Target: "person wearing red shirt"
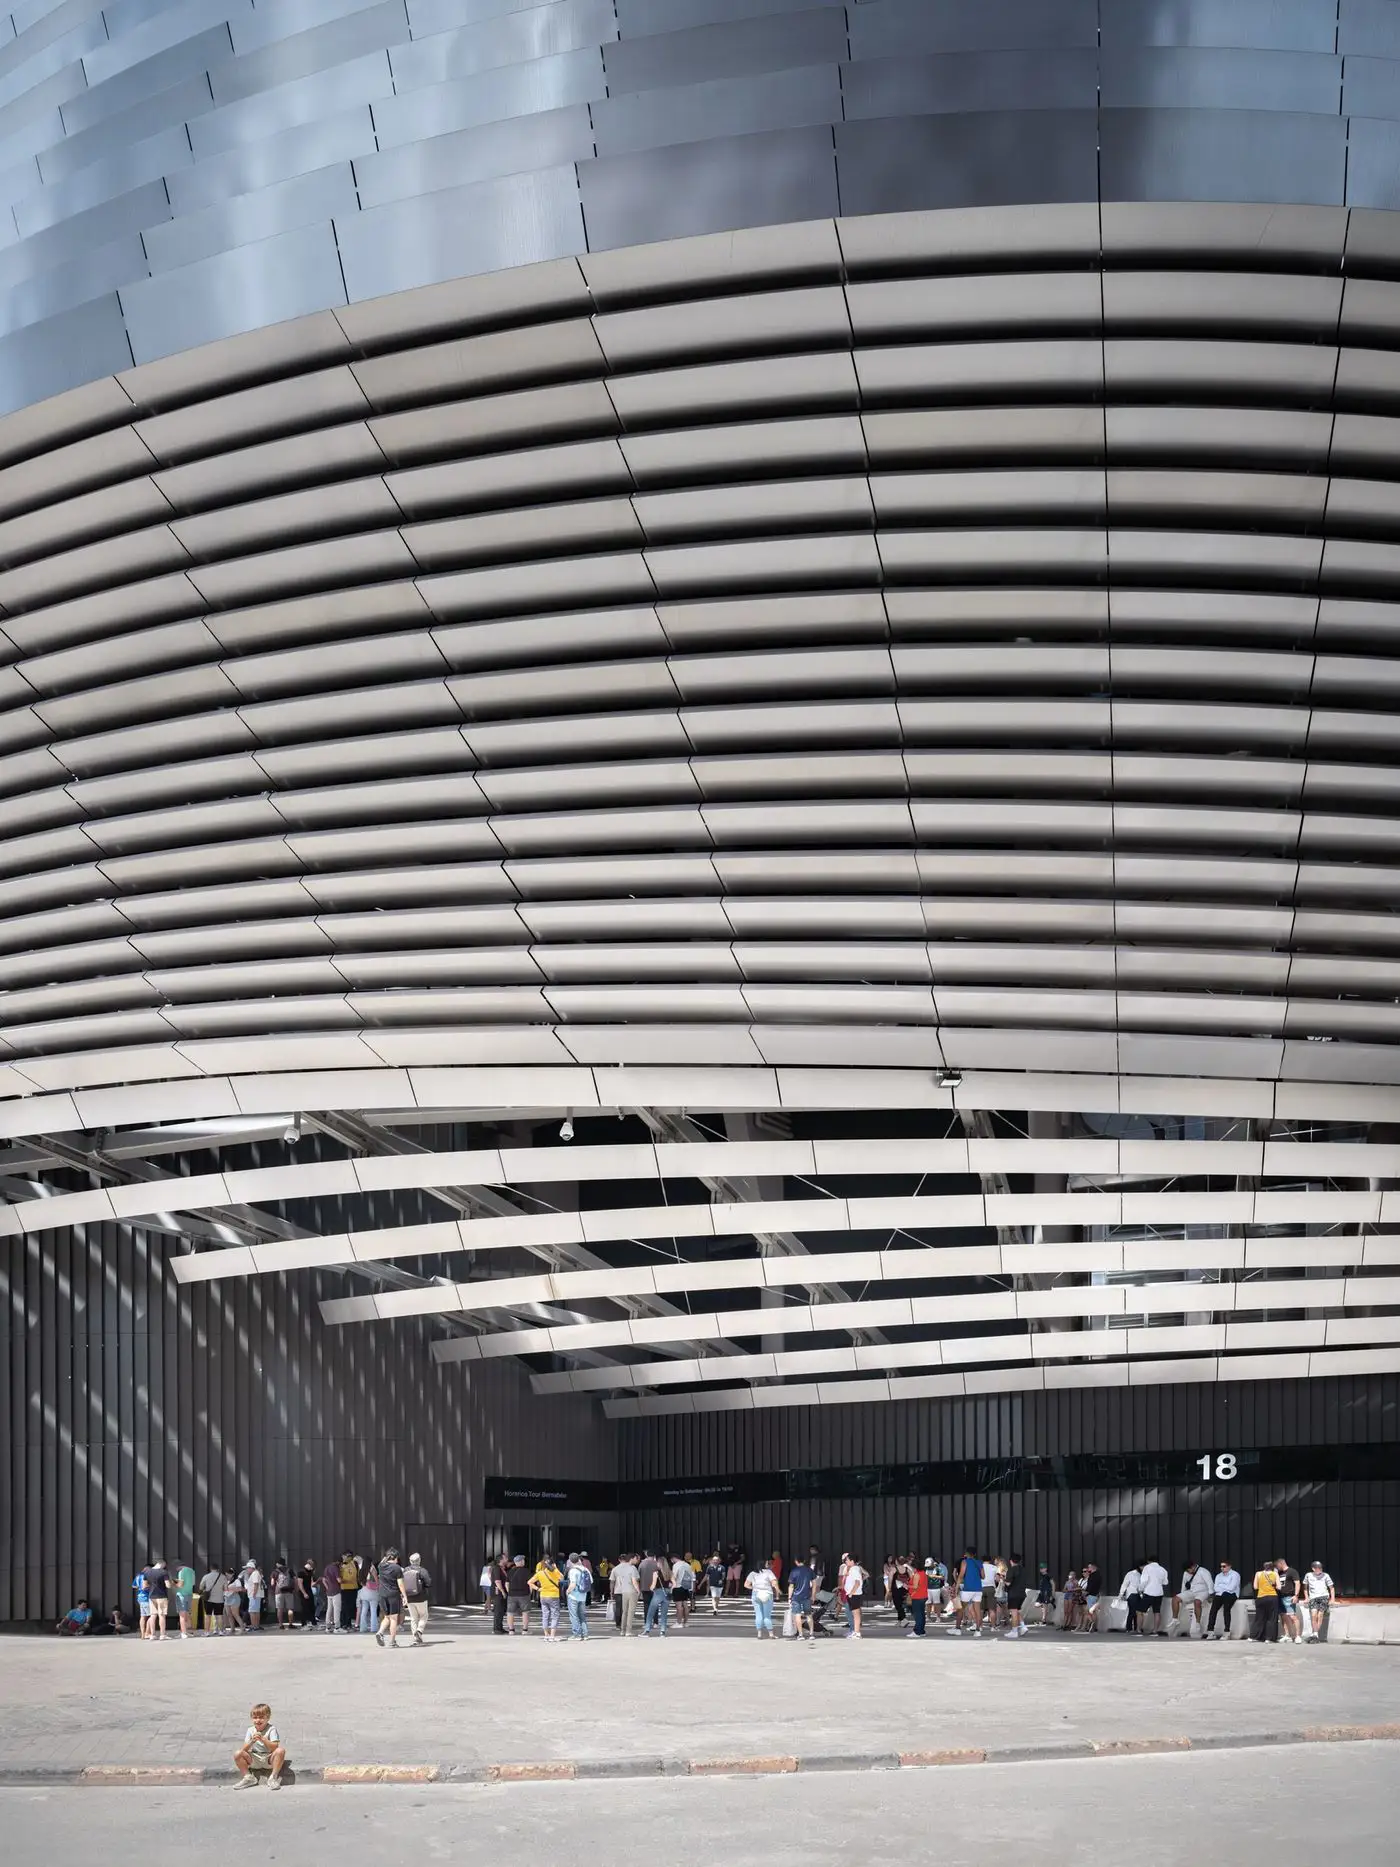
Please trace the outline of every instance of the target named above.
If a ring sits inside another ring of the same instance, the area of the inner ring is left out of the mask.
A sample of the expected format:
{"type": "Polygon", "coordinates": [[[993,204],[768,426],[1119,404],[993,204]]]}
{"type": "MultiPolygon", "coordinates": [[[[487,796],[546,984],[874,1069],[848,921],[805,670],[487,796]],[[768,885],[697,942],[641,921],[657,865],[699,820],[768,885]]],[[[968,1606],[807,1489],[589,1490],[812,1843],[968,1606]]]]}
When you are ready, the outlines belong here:
{"type": "Polygon", "coordinates": [[[911,1555],[903,1566],[905,1574],[909,1606],[913,1625],[906,1637],[922,1638],[925,1634],[927,1607],[929,1596],[928,1575],[911,1555]]]}

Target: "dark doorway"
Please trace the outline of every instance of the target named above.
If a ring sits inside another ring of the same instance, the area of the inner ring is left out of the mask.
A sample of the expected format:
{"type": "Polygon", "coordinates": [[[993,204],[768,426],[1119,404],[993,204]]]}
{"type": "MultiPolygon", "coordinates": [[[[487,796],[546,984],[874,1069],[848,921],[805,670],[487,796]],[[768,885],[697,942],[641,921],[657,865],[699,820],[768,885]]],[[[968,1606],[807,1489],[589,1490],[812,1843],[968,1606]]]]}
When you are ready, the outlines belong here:
{"type": "MultiPolygon", "coordinates": [[[[432,1599],[441,1604],[457,1604],[468,1600],[467,1526],[462,1524],[410,1524],[405,1526],[403,1548],[405,1556],[417,1551],[432,1580],[432,1599]]],[[[477,1599],[479,1591],[473,1589],[470,1599],[477,1599]]]]}
{"type": "Polygon", "coordinates": [[[596,1524],[591,1526],[581,1525],[560,1525],[557,1532],[556,1553],[563,1556],[573,1553],[588,1552],[595,1561],[604,1553],[599,1546],[598,1528],[596,1524]]]}

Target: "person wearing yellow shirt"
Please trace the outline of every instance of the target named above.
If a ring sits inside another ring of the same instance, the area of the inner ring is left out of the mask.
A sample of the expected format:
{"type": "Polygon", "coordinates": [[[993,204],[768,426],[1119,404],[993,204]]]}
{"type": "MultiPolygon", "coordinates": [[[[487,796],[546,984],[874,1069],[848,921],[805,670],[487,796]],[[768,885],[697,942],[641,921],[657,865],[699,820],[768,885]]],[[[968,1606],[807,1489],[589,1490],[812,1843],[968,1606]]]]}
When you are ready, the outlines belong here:
{"type": "Polygon", "coordinates": [[[1279,1636],[1279,1577],[1272,1562],[1267,1562],[1254,1576],[1255,1605],[1253,1625],[1251,1630],[1252,1638],[1257,1641],[1277,1641],[1279,1636]]]}
{"type": "Polygon", "coordinates": [[[537,1594],[540,1602],[545,1642],[557,1644],[563,1576],[551,1554],[545,1553],[540,1559],[529,1583],[530,1591],[537,1594]]]}
{"type": "Polygon", "coordinates": [[[356,1620],[356,1599],[360,1584],[360,1569],[355,1557],[351,1552],[342,1552],[338,1565],[341,1587],[341,1626],[345,1631],[353,1630],[356,1620]]]}

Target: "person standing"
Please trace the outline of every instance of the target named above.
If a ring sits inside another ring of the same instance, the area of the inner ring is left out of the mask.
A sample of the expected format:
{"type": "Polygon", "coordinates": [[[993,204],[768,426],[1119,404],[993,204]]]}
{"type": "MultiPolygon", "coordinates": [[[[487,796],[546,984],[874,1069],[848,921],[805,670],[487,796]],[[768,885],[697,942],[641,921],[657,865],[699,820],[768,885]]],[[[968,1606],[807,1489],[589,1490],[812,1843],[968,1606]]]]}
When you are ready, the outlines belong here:
{"type": "Polygon", "coordinates": [[[909,1596],[909,1573],[908,1558],[899,1557],[894,1560],[889,1582],[889,1599],[898,1626],[903,1627],[906,1621],[909,1596]]]}
{"type": "Polygon", "coordinates": [[[639,1572],[631,1557],[624,1554],[611,1570],[610,1585],[616,1607],[618,1628],[622,1637],[631,1637],[637,1604],[640,1598],[639,1572]]]}
{"type": "Polygon", "coordinates": [[[323,1629],[327,1634],[338,1634],[341,1630],[341,1582],[339,1561],[333,1559],[327,1561],[321,1573],[321,1580],[325,1601],[323,1629]]]}
{"type": "Polygon", "coordinates": [[[581,1556],[570,1556],[567,1568],[565,1582],[570,1631],[569,1639],[586,1640],[589,1636],[587,1613],[593,1582],[592,1571],[581,1556]]]}
{"type": "MultiPolygon", "coordinates": [[[[664,1554],[658,1554],[652,1558],[655,1565],[655,1576],[644,1620],[643,1635],[649,1635],[655,1624],[659,1637],[667,1636],[671,1597],[670,1591],[671,1571],[669,1562],[664,1554]]],[[[646,1592],[647,1571],[645,1561],[641,1571],[644,1596],[646,1592]]]]}
{"type": "Polygon", "coordinates": [[[503,1555],[493,1565],[493,1595],[492,1600],[493,1634],[503,1636],[508,1635],[507,1617],[509,1606],[509,1577],[512,1566],[508,1557],[503,1555]]]}
{"type": "Polygon", "coordinates": [[[795,1635],[800,1639],[805,1633],[809,1642],[815,1642],[815,1630],[813,1596],[816,1579],[807,1561],[800,1560],[789,1570],[787,1598],[795,1635]]]}
{"type": "Polygon", "coordinates": [[[295,1580],[299,1622],[303,1629],[314,1626],[315,1620],[315,1588],[316,1578],[313,1561],[307,1558],[298,1570],[295,1580]]]}
{"type": "Polygon", "coordinates": [[[200,1590],[203,1597],[203,1622],[205,1637],[221,1635],[224,1631],[226,1592],[232,1578],[227,1569],[212,1565],[210,1571],[201,1579],[200,1590]]]}
{"type": "Polygon", "coordinates": [[[1139,1631],[1138,1622],[1143,1603],[1141,1568],[1136,1565],[1125,1574],[1117,1598],[1127,1604],[1127,1613],[1124,1631],[1129,1634],[1139,1631]]]}
{"type": "Polygon", "coordinates": [[[546,1643],[557,1644],[564,1575],[549,1551],[541,1555],[529,1584],[531,1591],[537,1595],[540,1605],[543,1637],[546,1643]]]}
{"type": "Polygon", "coordinates": [[[973,1637],[981,1637],[982,1627],[983,1565],[974,1546],[967,1546],[959,1566],[957,1582],[960,1619],[952,1631],[959,1635],[963,1632],[962,1620],[971,1619],[973,1637]]]}
{"type": "Polygon", "coordinates": [[[1096,1563],[1085,1564],[1080,1579],[1080,1590],[1082,1597],[1082,1607],[1079,1630],[1088,1633],[1098,1632],[1098,1615],[1102,1591],[1101,1573],[1096,1563]]]}
{"type": "Polygon", "coordinates": [[[1335,1593],[1333,1580],[1319,1559],[1313,1561],[1305,1578],[1305,1593],[1307,1610],[1310,1621],[1310,1629],[1305,1630],[1305,1637],[1311,1641],[1318,1641],[1321,1637],[1324,1617],[1335,1603],[1335,1593]]]}
{"type": "Polygon", "coordinates": [[[484,1613],[491,1609],[495,1592],[494,1585],[494,1564],[489,1561],[482,1565],[479,1577],[479,1584],[482,1594],[482,1608],[484,1613]]]}
{"type": "Polygon", "coordinates": [[[748,1573],[744,1585],[751,1598],[753,1609],[756,1637],[761,1639],[766,1635],[770,1639],[777,1638],[773,1626],[773,1608],[777,1593],[778,1579],[769,1563],[748,1573]]]}
{"type": "Polygon", "coordinates": [[[246,1597],[244,1578],[245,1570],[239,1570],[230,1575],[225,1585],[224,1606],[224,1630],[231,1633],[242,1633],[247,1630],[243,1618],[243,1608],[246,1597]]]}
{"type": "Polygon", "coordinates": [[[1169,1583],[1168,1571],[1154,1557],[1143,1566],[1141,1573],[1141,1589],[1144,1605],[1141,1630],[1144,1634],[1153,1633],[1162,1638],[1167,1637],[1164,1622],[1164,1600],[1169,1583]]]}
{"type": "Polygon", "coordinates": [[[1289,1564],[1288,1558],[1277,1558],[1275,1568],[1278,1578],[1280,1633],[1283,1642],[1301,1643],[1301,1636],[1298,1597],[1301,1579],[1297,1570],[1289,1564]]]}
{"type": "Polygon", "coordinates": [[[906,1636],[912,1638],[924,1638],[926,1634],[926,1620],[930,1595],[928,1571],[919,1565],[911,1555],[906,1564],[908,1606],[912,1624],[906,1636]]]}
{"type": "Polygon", "coordinates": [[[718,1616],[720,1601],[724,1593],[726,1578],[726,1566],[717,1548],[711,1556],[705,1566],[705,1579],[712,1607],[712,1617],[718,1616]]]}
{"type": "Polygon", "coordinates": [[[174,1579],[174,1600],[179,1622],[181,1640],[189,1639],[190,1635],[194,1604],[195,1578],[193,1568],[188,1565],[181,1565],[174,1579]]]}
{"type": "Polygon", "coordinates": [[[522,1637],[528,1634],[530,1590],[524,1555],[518,1555],[512,1558],[506,1571],[506,1630],[513,1636],[522,1637]]]}
{"type": "Polygon", "coordinates": [[[296,1598],[293,1578],[286,1558],[280,1555],[271,1566],[270,1583],[277,1624],[281,1631],[290,1631],[295,1621],[296,1598]]]}
{"type": "Polygon", "coordinates": [[[421,1647],[428,1622],[430,1593],[432,1579],[419,1553],[410,1553],[408,1564],[403,1568],[400,1579],[400,1589],[406,1611],[412,1645],[421,1647]]]}
{"type": "Polygon", "coordinates": [[[1039,1608],[1039,1625],[1043,1628],[1049,1628],[1053,1622],[1056,1600],[1056,1585],[1047,1565],[1043,1560],[1037,1566],[1036,1604],[1039,1608]]]}
{"type": "Polygon", "coordinates": [[[256,1631],[260,1630],[265,1587],[265,1577],[256,1562],[250,1562],[245,1571],[244,1579],[248,1605],[249,1623],[251,1630],[256,1631]]]}
{"type": "Polygon", "coordinates": [[[1279,1578],[1272,1559],[1266,1559],[1254,1577],[1254,1613],[1251,1636],[1257,1642],[1277,1643],[1279,1635],[1279,1578]]]}
{"type": "Polygon", "coordinates": [[[1226,1638],[1230,1636],[1232,1614],[1240,1596],[1242,1584],[1241,1576],[1233,1567],[1228,1559],[1222,1559],[1212,1585],[1212,1598],[1206,1632],[1207,1638],[1226,1638]],[[1216,1634],[1217,1618],[1223,1614],[1224,1632],[1216,1634]]]}
{"type": "Polygon", "coordinates": [[[688,1554],[675,1560],[671,1565],[671,1589],[678,1629],[684,1632],[688,1623],[697,1573],[688,1554]]]}
{"type": "Polygon", "coordinates": [[[1022,1611],[1025,1592],[1024,1567],[1021,1555],[1013,1551],[1006,1572],[1006,1600],[1011,1624],[1003,1637],[1017,1639],[1024,1635],[1023,1615],[1022,1611]]]}
{"type": "Polygon", "coordinates": [[[342,1553],[338,1564],[341,1590],[340,1607],[340,1625],[344,1631],[350,1631],[354,1625],[360,1574],[358,1559],[349,1551],[342,1553]]]}
{"type": "Polygon", "coordinates": [[[147,1616],[147,1638],[165,1640],[166,1626],[169,1602],[170,1582],[168,1570],[162,1558],[156,1557],[142,1572],[148,1605],[147,1616]]]}
{"type": "Polygon", "coordinates": [[[849,1619],[849,1638],[862,1638],[863,1607],[867,1581],[867,1573],[857,1558],[851,1555],[846,1567],[843,1582],[843,1592],[849,1619]]]}
{"type": "MultiPolygon", "coordinates": [[[[381,1625],[375,1636],[377,1645],[395,1648],[404,1602],[401,1584],[403,1573],[397,1548],[390,1546],[378,1563],[381,1625]]],[[[327,1622],[329,1626],[330,1615],[328,1602],[327,1622]]]]}
{"type": "Polygon", "coordinates": [[[649,1548],[644,1550],[638,1568],[643,1616],[643,1634],[650,1631],[652,1600],[659,1574],[659,1563],[654,1553],[649,1548]]]}
{"type": "Polygon", "coordinates": [[[357,1592],[356,1603],[357,1608],[356,1633],[375,1634],[378,1624],[378,1603],[379,1593],[377,1564],[371,1561],[367,1568],[363,1568],[363,1579],[357,1592]]]}

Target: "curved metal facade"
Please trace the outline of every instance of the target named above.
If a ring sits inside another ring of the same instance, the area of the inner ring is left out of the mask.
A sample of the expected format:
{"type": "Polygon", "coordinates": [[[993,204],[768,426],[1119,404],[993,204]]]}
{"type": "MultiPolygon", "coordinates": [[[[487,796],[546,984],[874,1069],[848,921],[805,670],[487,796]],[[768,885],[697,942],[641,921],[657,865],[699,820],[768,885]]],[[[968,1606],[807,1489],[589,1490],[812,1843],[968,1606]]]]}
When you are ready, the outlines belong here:
{"type": "Polygon", "coordinates": [[[175,1260],[180,1283],[351,1265],[381,1293],[326,1298],[327,1322],[449,1317],[439,1361],[534,1355],[537,1392],[604,1390],[612,1414],[977,1394],[1018,1388],[1363,1374],[1400,1367],[1400,1196],[1396,898],[1400,895],[1400,218],[1389,213],[1400,47],[1388,5],[854,5],[770,11],[736,0],[514,9],[450,0],[210,9],[69,4],[24,15],[0,62],[0,136],[42,141],[16,159],[0,461],[0,1133],[13,1141],[0,1234],[133,1221],[220,1246],[175,1260]],[[548,1111],[597,1120],[565,1166],[537,1126],[548,1111]],[[183,1152],[184,1177],[120,1164],[183,1152]],[[315,1158],[288,1120],[310,1110],[315,1158]]]}
{"type": "MultiPolygon", "coordinates": [[[[1242,1089],[1227,1114],[1349,1112],[1303,1084],[1395,1081],[1397,493],[1398,229],[1339,209],[1068,207],[854,220],[642,249],[451,285],[291,326],[259,337],[112,379],[9,420],[24,455],[0,480],[8,839],[2,847],[4,1088],[18,1094],[187,1075],[410,1065],[900,1067],[1278,1084],[1289,1108],[1242,1089]],[[236,370],[242,386],[199,397],[194,380],[236,370]]],[[[563,1085],[548,1103],[597,1100],[563,1085]]]]}
{"type": "Polygon", "coordinates": [[[743,227],[902,210],[1074,201],[1233,200],[1390,208],[1400,204],[1400,24],[1387,0],[852,0],[556,0],[275,0],[32,0],[3,19],[0,77],[0,408],[215,339],[458,276],[651,241],[743,227]]]}

